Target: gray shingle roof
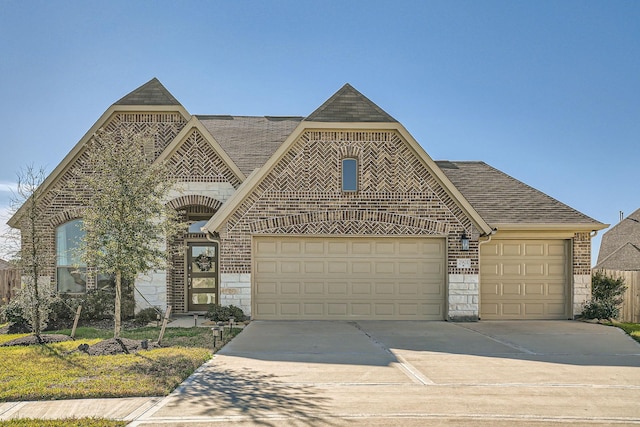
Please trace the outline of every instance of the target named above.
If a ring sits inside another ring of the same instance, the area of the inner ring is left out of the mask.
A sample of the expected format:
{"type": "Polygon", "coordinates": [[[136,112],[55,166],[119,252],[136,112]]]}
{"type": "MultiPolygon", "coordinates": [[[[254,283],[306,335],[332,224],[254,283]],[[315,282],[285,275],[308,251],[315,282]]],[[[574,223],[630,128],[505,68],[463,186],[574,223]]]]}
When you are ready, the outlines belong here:
{"type": "Polygon", "coordinates": [[[476,161],[466,162],[437,161],[436,163],[485,221],[491,225],[500,223],[506,224],[602,224],[574,209],[496,169],[483,162],[476,161]]]}
{"type": "Polygon", "coordinates": [[[596,268],[602,268],[618,270],[640,270],[640,209],[638,209],[617,224],[605,233],[603,235],[599,252],[596,268]]]}
{"type": "Polygon", "coordinates": [[[180,105],[176,98],[163,86],[157,78],[154,78],[133,91],[116,102],[114,105],[180,105]]]}
{"type": "Polygon", "coordinates": [[[616,250],[601,261],[596,264],[595,269],[603,269],[625,271],[635,271],[640,270],[640,249],[631,243],[627,243],[616,250]]]}
{"type": "Polygon", "coordinates": [[[221,116],[214,116],[198,115],[197,117],[243,173],[248,176],[253,170],[262,166],[293,131],[303,119],[302,117],[277,117],[221,116]]]}
{"type": "Polygon", "coordinates": [[[397,122],[396,120],[350,85],[347,83],[331,97],[305,119],[306,121],[327,122],[397,122]]]}

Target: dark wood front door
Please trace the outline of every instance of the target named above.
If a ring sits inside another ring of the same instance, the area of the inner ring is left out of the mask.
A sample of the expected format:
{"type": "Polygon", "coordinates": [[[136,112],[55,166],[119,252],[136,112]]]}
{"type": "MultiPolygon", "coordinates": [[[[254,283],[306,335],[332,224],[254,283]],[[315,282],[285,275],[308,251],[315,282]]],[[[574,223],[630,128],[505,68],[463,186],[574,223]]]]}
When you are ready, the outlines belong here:
{"type": "Polygon", "coordinates": [[[218,304],[218,243],[212,242],[192,242],[187,244],[187,267],[188,311],[206,311],[213,304],[218,304]]]}

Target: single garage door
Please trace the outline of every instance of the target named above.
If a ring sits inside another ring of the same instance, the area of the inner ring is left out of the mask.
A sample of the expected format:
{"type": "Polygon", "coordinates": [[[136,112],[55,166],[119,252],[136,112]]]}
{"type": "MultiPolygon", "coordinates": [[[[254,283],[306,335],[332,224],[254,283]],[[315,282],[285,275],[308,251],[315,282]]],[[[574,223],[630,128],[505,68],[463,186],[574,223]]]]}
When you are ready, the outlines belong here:
{"type": "Polygon", "coordinates": [[[567,319],[567,314],[569,281],[568,268],[568,240],[493,240],[480,246],[481,282],[481,306],[480,319],[567,319]]]}
{"type": "Polygon", "coordinates": [[[445,239],[434,238],[274,237],[253,237],[253,315],[255,319],[319,319],[342,320],[350,319],[421,320],[440,320],[444,318],[445,284],[445,239]]]}

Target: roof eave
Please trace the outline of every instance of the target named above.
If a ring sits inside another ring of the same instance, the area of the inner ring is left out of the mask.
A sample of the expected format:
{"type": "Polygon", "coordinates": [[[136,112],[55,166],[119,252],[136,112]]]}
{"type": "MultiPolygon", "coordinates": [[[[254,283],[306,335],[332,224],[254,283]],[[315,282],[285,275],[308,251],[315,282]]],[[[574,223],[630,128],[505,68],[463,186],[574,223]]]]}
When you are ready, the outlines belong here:
{"type": "Polygon", "coordinates": [[[484,235],[490,234],[493,229],[489,225],[470,204],[430,157],[405,128],[398,122],[320,122],[302,121],[280,146],[263,167],[251,174],[252,180],[248,178],[238,190],[212,218],[203,228],[210,232],[218,232],[219,228],[244,200],[258,183],[265,177],[288,150],[295,140],[305,131],[322,130],[386,130],[397,131],[407,142],[428,169],[432,171],[438,181],[458,205],[484,235]]]}
{"type": "MultiPolygon", "coordinates": [[[[91,138],[115,113],[126,112],[179,112],[188,122],[191,116],[182,105],[141,106],[127,105],[118,105],[114,104],[109,107],[63,159],[58,165],[47,177],[42,184],[40,194],[46,194],[51,187],[57,180],[77,158],[81,153],[85,145],[91,138]]],[[[24,205],[22,205],[6,223],[13,228],[18,228],[18,224],[24,212],[24,205]]]]}
{"type": "Polygon", "coordinates": [[[178,149],[193,129],[198,130],[203,137],[212,147],[229,169],[235,174],[238,179],[242,182],[246,179],[246,177],[233,160],[229,156],[219,143],[196,116],[192,116],[184,127],[153,163],[159,163],[169,159],[172,154],[178,149]]]}
{"type": "Polygon", "coordinates": [[[498,230],[507,231],[513,230],[516,231],[524,230],[547,231],[569,230],[574,231],[597,231],[608,228],[610,224],[596,223],[492,223],[491,225],[498,230]]]}

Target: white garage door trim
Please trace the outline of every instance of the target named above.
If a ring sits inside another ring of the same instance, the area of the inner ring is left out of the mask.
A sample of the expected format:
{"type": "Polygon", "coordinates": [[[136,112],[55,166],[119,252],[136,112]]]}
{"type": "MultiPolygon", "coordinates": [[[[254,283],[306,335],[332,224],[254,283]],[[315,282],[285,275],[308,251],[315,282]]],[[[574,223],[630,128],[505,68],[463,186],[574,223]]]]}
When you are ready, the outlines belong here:
{"type": "Polygon", "coordinates": [[[480,246],[480,318],[484,320],[528,319],[568,319],[571,295],[571,280],[569,260],[570,244],[567,239],[494,239],[480,246]]]}
{"type": "Polygon", "coordinates": [[[446,243],[444,238],[407,237],[299,236],[261,236],[253,236],[252,247],[252,315],[255,319],[270,320],[290,319],[303,320],[443,320],[445,315],[445,299],[446,243]]]}

